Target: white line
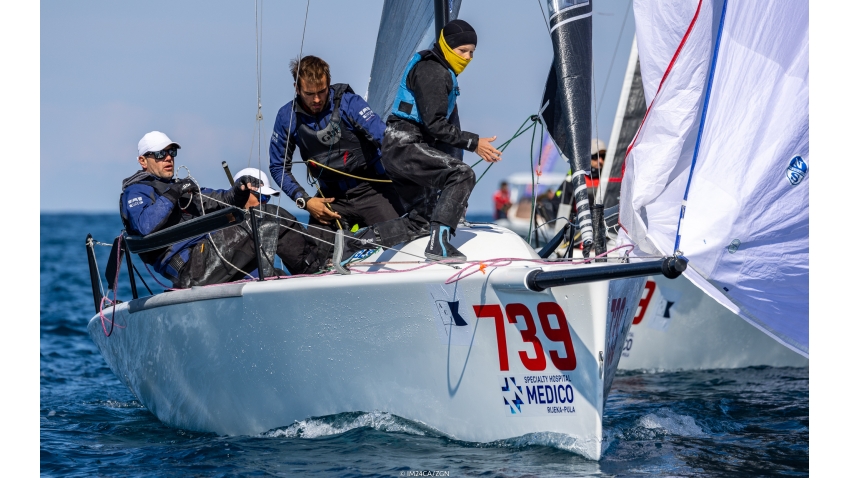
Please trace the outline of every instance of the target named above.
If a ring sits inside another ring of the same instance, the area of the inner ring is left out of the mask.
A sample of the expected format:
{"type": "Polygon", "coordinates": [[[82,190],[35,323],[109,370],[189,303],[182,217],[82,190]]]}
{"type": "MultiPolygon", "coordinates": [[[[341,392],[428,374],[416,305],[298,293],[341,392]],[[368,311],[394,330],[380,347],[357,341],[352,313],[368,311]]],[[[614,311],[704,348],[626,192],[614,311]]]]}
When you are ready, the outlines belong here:
{"type": "Polygon", "coordinates": [[[586,1],[586,2],[576,5],[562,9],[556,12],[549,17],[549,21],[550,21],[556,16],[561,13],[585,6],[589,4],[589,1],[586,1]]]}
{"type": "Polygon", "coordinates": [[[562,21],[553,26],[550,30],[550,34],[556,29],[565,24],[591,16],[593,12],[590,12],[585,14],[576,16],[562,21]]]}

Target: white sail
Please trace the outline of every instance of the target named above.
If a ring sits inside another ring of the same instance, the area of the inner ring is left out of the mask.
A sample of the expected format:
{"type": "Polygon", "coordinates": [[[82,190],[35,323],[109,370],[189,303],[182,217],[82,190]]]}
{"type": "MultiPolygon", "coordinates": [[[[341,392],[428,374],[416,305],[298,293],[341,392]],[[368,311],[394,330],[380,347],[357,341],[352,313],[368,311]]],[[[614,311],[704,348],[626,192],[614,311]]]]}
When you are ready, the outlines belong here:
{"type": "Polygon", "coordinates": [[[633,241],[644,254],[681,252],[690,260],[686,276],[716,300],[793,350],[808,357],[808,170],[809,166],[808,109],[808,2],[733,2],[701,0],[670,1],[646,0],[635,2],[636,31],[645,91],[649,106],[647,115],[627,155],[621,198],[621,238],[633,241]]]}

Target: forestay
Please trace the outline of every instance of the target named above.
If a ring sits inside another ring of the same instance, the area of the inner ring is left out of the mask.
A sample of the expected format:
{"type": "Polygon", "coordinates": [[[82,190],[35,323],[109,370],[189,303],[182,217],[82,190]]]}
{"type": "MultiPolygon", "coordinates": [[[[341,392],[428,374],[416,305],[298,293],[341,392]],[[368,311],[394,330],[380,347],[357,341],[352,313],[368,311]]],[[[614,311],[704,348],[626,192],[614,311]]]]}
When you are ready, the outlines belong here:
{"type": "Polygon", "coordinates": [[[686,276],[711,296],[766,333],[801,354],[808,356],[808,183],[809,153],[808,100],[808,1],[728,2],[721,0],[635,0],[636,32],[645,93],[649,103],[646,117],[627,154],[621,197],[621,240],[632,240],[644,254],[673,253],[679,236],[678,248],[690,261],[686,276]]]}

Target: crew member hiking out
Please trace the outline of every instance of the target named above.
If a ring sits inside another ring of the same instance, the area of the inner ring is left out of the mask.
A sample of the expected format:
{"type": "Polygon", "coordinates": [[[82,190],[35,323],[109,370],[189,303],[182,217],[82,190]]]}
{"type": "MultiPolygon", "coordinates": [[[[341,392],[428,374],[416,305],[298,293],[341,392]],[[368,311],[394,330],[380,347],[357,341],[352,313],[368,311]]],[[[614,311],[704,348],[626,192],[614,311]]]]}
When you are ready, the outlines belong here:
{"type": "Polygon", "coordinates": [[[477,35],[469,24],[461,20],[453,20],[445,25],[432,49],[418,52],[411,59],[403,73],[383,140],[383,162],[408,214],[404,219],[407,237],[400,233],[399,228],[380,224],[374,228],[379,242],[386,245],[412,239],[427,231],[431,237],[425,252],[427,258],[433,260],[466,260],[465,256],[448,242],[462,217],[475,182],[475,175],[471,168],[462,161],[462,150],[474,152],[490,163],[501,160],[501,152],[490,144],[497,137],[481,138],[475,134],[461,130],[457,105],[459,90],[457,77],[471,61],[477,44],[477,35]]]}
{"type": "MultiPolygon", "coordinates": [[[[283,218],[265,215],[258,228],[263,243],[270,254],[276,253],[290,272],[296,274],[317,272],[322,265],[316,256],[316,242],[303,234],[303,226],[290,214],[284,210],[264,203],[268,196],[279,193],[265,185],[265,175],[255,169],[240,172],[230,190],[201,189],[191,178],[174,179],[174,159],[180,146],[163,133],[155,130],[145,135],[138,144],[138,161],[142,169],[123,181],[119,205],[121,217],[128,234],[144,236],[230,205],[242,208],[260,206],[261,210],[283,218]]],[[[250,223],[246,221],[211,233],[187,239],[167,247],[139,254],[140,258],[157,272],[173,282],[175,289],[241,280],[258,267],[250,223]]]]}
{"type": "MultiPolygon", "coordinates": [[[[396,218],[405,211],[381,163],[381,144],[386,126],[378,115],[374,113],[364,99],[358,95],[346,84],[331,84],[329,65],[317,56],[307,56],[289,63],[295,85],[297,101],[287,103],[280,109],[276,118],[269,153],[271,175],[298,207],[309,212],[310,233],[332,243],[334,231],[340,227],[347,232],[354,224],[363,227],[396,218]],[[317,189],[318,197],[311,197],[292,174],[292,155],[296,146],[307,165],[308,175],[317,189]]],[[[332,247],[320,241],[320,255],[326,260],[332,251],[332,247]]]]}

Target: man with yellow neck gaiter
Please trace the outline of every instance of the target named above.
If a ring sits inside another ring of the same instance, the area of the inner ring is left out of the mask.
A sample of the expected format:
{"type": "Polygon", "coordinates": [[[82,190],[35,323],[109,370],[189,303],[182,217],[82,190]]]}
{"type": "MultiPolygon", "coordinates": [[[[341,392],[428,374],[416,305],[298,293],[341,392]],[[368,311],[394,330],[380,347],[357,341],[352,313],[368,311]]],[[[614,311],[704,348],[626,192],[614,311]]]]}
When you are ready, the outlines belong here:
{"type": "Polygon", "coordinates": [[[408,213],[407,217],[374,226],[375,241],[388,246],[430,233],[426,257],[432,260],[466,261],[466,257],[448,242],[462,217],[475,182],[475,175],[471,168],[462,161],[462,150],[474,152],[489,162],[499,161],[502,153],[490,144],[496,137],[482,138],[475,134],[461,130],[456,100],[459,93],[457,77],[471,61],[477,44],[477,36],[474,29],[465,21],[453,20],[445,25],[432,49],[418,52],[409,62],[402,76],[382,143],[382,162],[408,213]]]}

